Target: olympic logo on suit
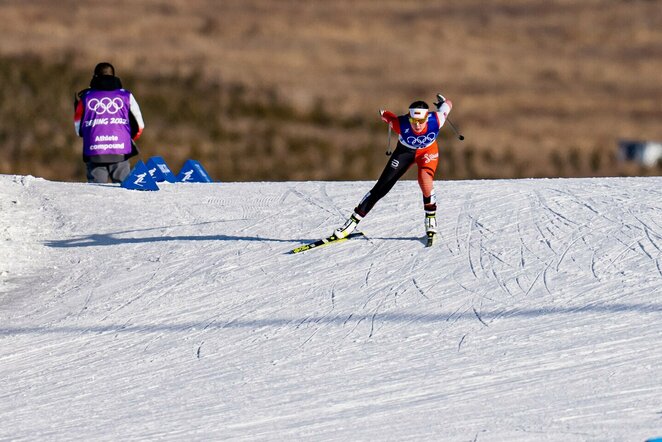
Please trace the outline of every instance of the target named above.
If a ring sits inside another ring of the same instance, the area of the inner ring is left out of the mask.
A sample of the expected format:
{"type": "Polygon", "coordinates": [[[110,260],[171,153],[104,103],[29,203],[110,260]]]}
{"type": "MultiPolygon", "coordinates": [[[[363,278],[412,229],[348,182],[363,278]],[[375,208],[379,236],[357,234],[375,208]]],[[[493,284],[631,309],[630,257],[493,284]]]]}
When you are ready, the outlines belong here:
{"type": "Polygon", "coordinates": [[[406,144],[412,147],[417,148],[426,147],[433,143],[437,139],[437,134],[433,133],[430,133],[426,135],[417,136],[419,137],[410,136],[406,138],[406,144]]]}
{"type": "Polygon", "coordinates": [[[124,106],[124,105],[121,99],[117,97],[111,99],[110,97],[102,97],[101,99],[93,98],[89,100],[87,104],[87,108],[93,112],[95,112],[100,115],[107,113],[113,115],[120,111],[124,106]]]}

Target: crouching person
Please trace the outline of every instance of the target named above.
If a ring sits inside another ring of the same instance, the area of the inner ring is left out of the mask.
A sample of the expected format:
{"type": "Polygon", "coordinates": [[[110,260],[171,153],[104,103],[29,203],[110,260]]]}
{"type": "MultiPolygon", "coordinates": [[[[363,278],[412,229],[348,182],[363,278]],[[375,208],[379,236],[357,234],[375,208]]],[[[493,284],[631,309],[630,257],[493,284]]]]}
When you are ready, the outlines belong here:
{"type": "Polygon", "coordinates": [[[83,160],[86,164],[88,183],[106,183],[110,180],[114,183],[121,183],[130,173],[129,158],[137,155],[138,151],[134,141],[140,137],[144,128],[144,123],[139,105],[130,91],[123,89],[120,79],[116,77],[114,67],[109,63],[103,62],[96,65],[90,87],[76,94],[74,105],[75,109],[74,120],[76,133],[83,138],[83,160]]]}

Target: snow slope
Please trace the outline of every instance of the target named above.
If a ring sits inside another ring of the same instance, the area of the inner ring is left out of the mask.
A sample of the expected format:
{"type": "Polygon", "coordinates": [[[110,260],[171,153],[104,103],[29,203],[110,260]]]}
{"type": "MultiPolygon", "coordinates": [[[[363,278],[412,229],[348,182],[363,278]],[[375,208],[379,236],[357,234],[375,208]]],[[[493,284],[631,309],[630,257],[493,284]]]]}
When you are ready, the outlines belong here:
{"type": "Polygon", "coordinates": [[[662,178],[635,178],[438,182],[440,241],[433,249],[423,248],[421,198],[415,181],[400,182],[360,225],[367,237],[292,256],[288,250],[333,231],[373,183],[369,182],[322,182],[162,184],[159,192],[128,191],[112,185],[52,182],[33,177],[0,175],[0,440],[251,440],[642,441],[662,434],[662,178]]]}

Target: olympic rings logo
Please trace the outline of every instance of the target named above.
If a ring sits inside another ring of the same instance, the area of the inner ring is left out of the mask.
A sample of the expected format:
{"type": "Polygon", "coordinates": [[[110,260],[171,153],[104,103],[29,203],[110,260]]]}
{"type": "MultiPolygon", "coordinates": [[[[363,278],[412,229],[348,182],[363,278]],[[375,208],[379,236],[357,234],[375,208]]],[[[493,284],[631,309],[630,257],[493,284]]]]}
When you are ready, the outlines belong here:
{"type": "Polygon", "coordinates": [[[433,133],[430,133],[426,135],[417,136],[419,137],[410,136],[406,138],[406,143],[413,147],[417,147],[426,146],[432,143],[436,140],[437,134],[433,133]]]}
{"type": "Polygon", "coordinates": [[[107,113],[113,115],[120,111],[124,106],[123,102],[120,98],[116,97],[114,98],[104,97],[100,99],[94,98],[88,101],[87,105],[88,109],[100,115],[107,113]]]}

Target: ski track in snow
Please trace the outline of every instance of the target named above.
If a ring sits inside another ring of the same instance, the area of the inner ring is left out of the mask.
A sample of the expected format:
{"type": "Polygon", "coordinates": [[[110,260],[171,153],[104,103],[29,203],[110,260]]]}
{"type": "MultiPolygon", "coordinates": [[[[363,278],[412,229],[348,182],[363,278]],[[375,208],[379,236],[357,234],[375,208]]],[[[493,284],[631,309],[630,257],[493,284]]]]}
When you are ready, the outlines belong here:
{"type": "Polygon", "coordinates": [[[431,250],[423,246],[423,214],[416,182],[400,181],[359,226],[367,237],[295,255],[287,253],[294,247],[332,233],[373,183],[325,182],[162,184],[159,192],[131,192],[109,185],[52,182],[32,177],[0,175],[0,440],[279,439],[336,440],[641,440],[662,435],[662,300],[662,178],[634,178],[437,182],[439,240],[431,250]]]}

